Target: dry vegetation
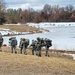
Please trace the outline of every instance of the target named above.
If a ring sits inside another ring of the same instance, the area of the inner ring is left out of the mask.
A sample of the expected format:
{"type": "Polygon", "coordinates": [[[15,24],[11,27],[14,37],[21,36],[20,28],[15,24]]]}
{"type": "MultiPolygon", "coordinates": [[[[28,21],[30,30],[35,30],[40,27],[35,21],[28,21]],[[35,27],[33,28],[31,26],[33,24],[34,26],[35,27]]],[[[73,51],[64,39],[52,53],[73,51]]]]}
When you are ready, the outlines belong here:
{"type": "Polygon", "coordinates": [[[20,32],[29,32],[27,31],[31,32],[36,31],[37,33],[39,29],[34,27],[22,25],[0,25],[0,28],[3,28],[12,30],[20,32]]]}
{"type": "Polygon", "coordinates": [[[45,52],[46,51],[42,51],[42,57],[38,57],[34,55],[35,56],[31,55],[31,50],[27,50],[28,55],[27,53],[27,55],[21,54],[20,55],[20,50],[21,49],[17,48],[18,54],[11,53],[10,47],[3,47],[2,50],[2,52],[0,52],[0,75],[75,75],[75,61],[69,58],[67,58],[63,56],[60,54],[58,55],[54,52],[50,52],[50,57],[46,57],[44,56],[45,52]]]}

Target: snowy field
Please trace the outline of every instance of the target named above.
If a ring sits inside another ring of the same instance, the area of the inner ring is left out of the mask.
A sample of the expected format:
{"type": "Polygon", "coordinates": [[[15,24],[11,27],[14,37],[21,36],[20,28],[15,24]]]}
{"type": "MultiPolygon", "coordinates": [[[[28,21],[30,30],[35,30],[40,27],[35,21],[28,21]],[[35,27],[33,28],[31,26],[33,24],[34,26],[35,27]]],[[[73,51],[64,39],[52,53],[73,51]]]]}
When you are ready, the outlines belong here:
{"type": "Polygon", "coordinates": [[[3,35],[7,35],[12,34],[10,35],[15,34],[27,34],[31,32],[21,32],[13,31],[8,29],[0,28],[0,33],[3,35]]]}
{"type": "Polygon", "coordinates": [[[56,22],[58,23],[54,22],[42,22],[40,23],[26,23],[26,25],[35,27],[42,28],[47,27],[51,27],[64,26],[75,26],[75,22],[56,22]]]}

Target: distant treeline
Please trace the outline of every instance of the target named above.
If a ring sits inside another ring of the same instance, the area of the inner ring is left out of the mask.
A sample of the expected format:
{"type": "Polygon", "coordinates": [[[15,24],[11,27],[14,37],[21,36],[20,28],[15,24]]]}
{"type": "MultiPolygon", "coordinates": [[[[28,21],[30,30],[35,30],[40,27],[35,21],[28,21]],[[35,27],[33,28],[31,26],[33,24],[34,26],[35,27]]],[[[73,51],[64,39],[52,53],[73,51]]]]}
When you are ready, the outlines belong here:
{"type": "Polygon", "coordinates": [[[17,9],[9,9],[4,12],[5,15],[1,18],[4,19],[1,21],[8,23],[22,23],[33,22],[37,23],[42,22],[75,22],[75,9],[73,5],[68,5],[64,7],[60,7],[57,5],[53,6],[46,4],[45,4],[43,8],[43,9],[35,11],[33,8],[31,8],[23,10],[21,8],[17,9]]]}

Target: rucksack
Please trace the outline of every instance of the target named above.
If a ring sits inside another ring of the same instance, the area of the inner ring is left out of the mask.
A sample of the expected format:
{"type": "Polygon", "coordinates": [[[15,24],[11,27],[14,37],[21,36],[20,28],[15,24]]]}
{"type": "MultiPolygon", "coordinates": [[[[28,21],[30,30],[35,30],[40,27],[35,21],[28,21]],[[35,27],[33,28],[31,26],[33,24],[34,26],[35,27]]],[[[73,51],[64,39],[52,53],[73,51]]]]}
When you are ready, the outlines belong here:
{"type": "Polygon", "coordinates": [[[32,41],[32,42],[31,46],[35,46],[35,41],[32,41]]]}
{"type": "Polygon", "coordinates": [[[52,46],[52,40],[48,40],[50,46],[52,46]]]}
{"type": "Polygon", "coordinates": [[[29,39],[26,39],[26,44],[28,47],[29,43],[29,39]]]}
{"type": "Polygon", "coordinates": [[[44,39],[41,39],[41,43],[44,43],[44,39]]]}
{"type": "Polygon", "coordinates": [[[0,38],[0,42],[3,42],[3,38],[1,36],[0,38]]]}
{"type": "Polygon", "coordinates": [[[2,38],[2,34],[0,32],[0,38],[2,38]]]}
{"type": "Polygon", "coordinates": [[[16,39],[12,39],[11,41],[11,45],[17,45],[17,40],[16,39]]]}
{"type": "Polygon", "coordinates": [[[48,39],[46,40],[46,44],[48,47],[52,46],[52,40],[48,39]]]}

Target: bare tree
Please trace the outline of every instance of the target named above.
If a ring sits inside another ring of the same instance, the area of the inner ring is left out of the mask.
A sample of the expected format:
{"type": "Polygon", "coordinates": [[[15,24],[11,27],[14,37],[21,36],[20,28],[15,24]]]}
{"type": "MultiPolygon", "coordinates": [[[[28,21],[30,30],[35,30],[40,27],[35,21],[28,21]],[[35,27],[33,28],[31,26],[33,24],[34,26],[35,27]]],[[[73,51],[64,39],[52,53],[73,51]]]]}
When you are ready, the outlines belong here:
{"type": "Polygon", "coordinates": [[[69,12],[70,13],[74,11],[74,6],[73,5],[69,5],[65,7],[65,10],[69,12]]]}
{"type": "Polygon", "coordinates": [[[6,4],[4,0],[0,0],[0,23],[1,25],[4,21],[4,15],[6,7],[6,4]]]}

